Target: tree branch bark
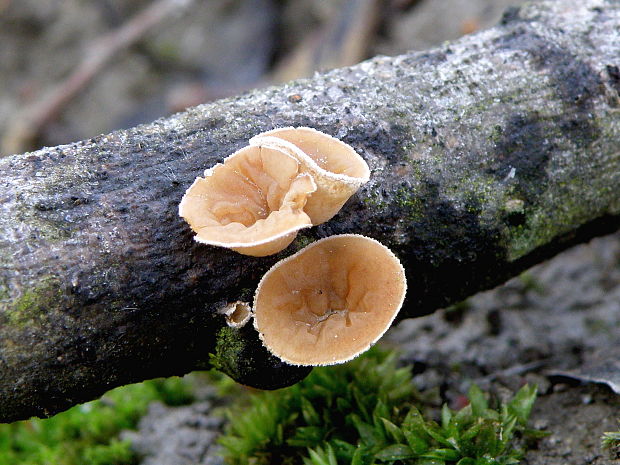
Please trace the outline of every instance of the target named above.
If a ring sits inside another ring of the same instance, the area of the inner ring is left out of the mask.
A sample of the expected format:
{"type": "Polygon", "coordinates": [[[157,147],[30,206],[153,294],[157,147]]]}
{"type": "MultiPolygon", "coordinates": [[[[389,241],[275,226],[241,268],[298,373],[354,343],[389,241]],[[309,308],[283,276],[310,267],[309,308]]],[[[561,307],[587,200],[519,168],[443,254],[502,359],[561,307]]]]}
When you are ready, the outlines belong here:
{"type": "Polygon", "coordinates": [[[508,11],[500,25],[431,51],[373,60],[304,80],[193,108],[164,120],[80,142],[0,160],[0,300],[0,421],[50,415],[121,384],[216,366],[246,384],[272,388],[297,381],[308,370],[285,366],[265,354],[251,326],[237,332],[228,328],[216,310],[229,301],[250,300],[258,280],[273,263],[317,238],[339,233],[361,233],[378,239],[401,257],[408,274],[409,290],[401,318],[423,315],[498,284],[572,244],[620,228],[620,3],[610,0],[569,0],[536,4],[508,11]],[[330,222],[303,232],[289,248],[275,257],[254,258],[193,242],[191,231],[177,215],[178,201],[195,177],[264,130],[290,125],[314,127],[338,137],[355,147],[372,168],[371,180],[330,222]]]}

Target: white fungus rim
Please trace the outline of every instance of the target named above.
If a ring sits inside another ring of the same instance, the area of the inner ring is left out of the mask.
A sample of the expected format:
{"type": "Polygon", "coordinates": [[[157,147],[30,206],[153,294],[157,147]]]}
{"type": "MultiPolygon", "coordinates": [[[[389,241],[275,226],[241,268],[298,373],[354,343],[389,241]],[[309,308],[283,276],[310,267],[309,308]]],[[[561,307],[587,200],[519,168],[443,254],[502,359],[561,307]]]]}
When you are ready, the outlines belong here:
{"type": "Polygon", "coordinates": [[[273,148],[284,147],[291,151],[300,162],[315,171],[328,178],[349,184],[360,186],[368,182],[370,175],[370,170],[366,161],[348,144],[330,135],[309,127],[284,127],[275,129],[256,135],[249,140],[249,144],[253,146],[273,148]],[[285,130],[302,130],[311,132],[318,136],[324,137],[346,149],[357,162],[361,162],[364,172],[363,176],[357,177],[332,172],[321,167],[315,162],[313,158],[293,143],[272,134],[285,130]]]}

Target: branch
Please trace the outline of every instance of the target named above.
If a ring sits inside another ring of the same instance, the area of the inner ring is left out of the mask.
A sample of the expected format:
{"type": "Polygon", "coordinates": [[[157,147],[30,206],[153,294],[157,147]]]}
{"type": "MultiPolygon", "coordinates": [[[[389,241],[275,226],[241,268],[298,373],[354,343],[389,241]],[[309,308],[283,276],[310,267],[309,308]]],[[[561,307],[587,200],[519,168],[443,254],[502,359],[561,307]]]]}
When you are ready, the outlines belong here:
{"type": "Polygon", "coordinates": [[[258,280],[274,262],[317,238],[339,233],[363,233],[389,246],[404,262],[410,286],[401,317],[417,317],[496,285],[569,246],[620,227],[620,84],[617,45],[620,41],[620,4],[612,0],[570,0],[533,3],[508,13],[501,25],[427,52],[373,60],[294,83],[204,105],[154,123],[84,141],[0,160],[0,300],[0,419],[10,421],[35,415],[50,415],[121,384],[216,366],[244,383],[271,388],[291,383],[306,375],[307,370],[285,366],[264,352],[252,327],[237,332],[227,328],[217,310],[228,302],[250,300],[258,280]],[[287,125],[312,126],[343,139],[357,149],[372,167],[371,181],[354,196],[333,220],[303,232],[288,250],[274,257],[254,258],[193,242],[190,228],[176,215],[179,199],[198,174],[242,146],[253,134],[287,125]]]}

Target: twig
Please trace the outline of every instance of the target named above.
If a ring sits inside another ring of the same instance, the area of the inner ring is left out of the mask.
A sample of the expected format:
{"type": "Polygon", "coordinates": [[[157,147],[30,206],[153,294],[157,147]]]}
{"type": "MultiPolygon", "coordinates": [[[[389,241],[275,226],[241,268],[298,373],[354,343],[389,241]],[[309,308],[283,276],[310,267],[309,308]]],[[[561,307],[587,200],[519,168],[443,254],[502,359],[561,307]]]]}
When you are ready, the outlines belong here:
{"type": "Polygon", "coordinates": [[[374,34],[379,22],[380,2],[376,0],[349,0],[344,2],[336,15],[317,32],[308,36],[303,42],[279,63],[271,77],[274,82],[284,82],[302,77],[310,76],[313,72],[347,66],[360,62],[366,57],[369,43],[374,34]]]}
{"type": "Polygon", "coordinates": [[[31,104],[18,113],[8,128],[5,136],[2,141],[0,153],[5,154],[17,153],[28,149],[44,127],[57,116],[70,101],[83,90],[114,56],[131,46],[140,39],[150,30],[174,14],[179,14],[191,6],[194,0],[157,0],[143,10],[119,28],[102,36],[90,47],[82,61],[67,79],[49,90],[42,99],[31,104]]]}

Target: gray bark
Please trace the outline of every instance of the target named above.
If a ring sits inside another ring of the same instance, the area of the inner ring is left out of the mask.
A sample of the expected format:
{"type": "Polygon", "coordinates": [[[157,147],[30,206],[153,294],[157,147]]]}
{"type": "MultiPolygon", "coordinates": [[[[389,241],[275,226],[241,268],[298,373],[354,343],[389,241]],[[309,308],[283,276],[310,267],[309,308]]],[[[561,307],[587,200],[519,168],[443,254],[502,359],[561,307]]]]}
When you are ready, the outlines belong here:
{"type": "Polygon", "coordinates": [[[339,233],[359,233],[379,239],[401,258],[408,273],[409,289],[401,318],[419,316],[498,284],[572,244],[620,228],[620,3],[610,0],[569,0],[534,4],[508,11],[500,25],[430,51],[374,60],[303,80],[200,106],[161,121],[89,140],[0,160],[0,367],[0,421],[49,415],[95,397],[112,387],[153,377],[180,374],[214,365],[246,384],[272,388],[300,380],[308,370],[283,365],[263,351],[252,327],[236,332],[228,329],[215,311],[228,301],[250,300],[258,280],[273,263],[317,238],[339,233]],[[263,131],[288,125],[315,127],[349,142],[369,162],[372,178],[329,223],[302,232],[291,247],[274,257],[254,258],[193,242],[190,229],[177,214],[178,201],[195,177],[263,131]]]}

